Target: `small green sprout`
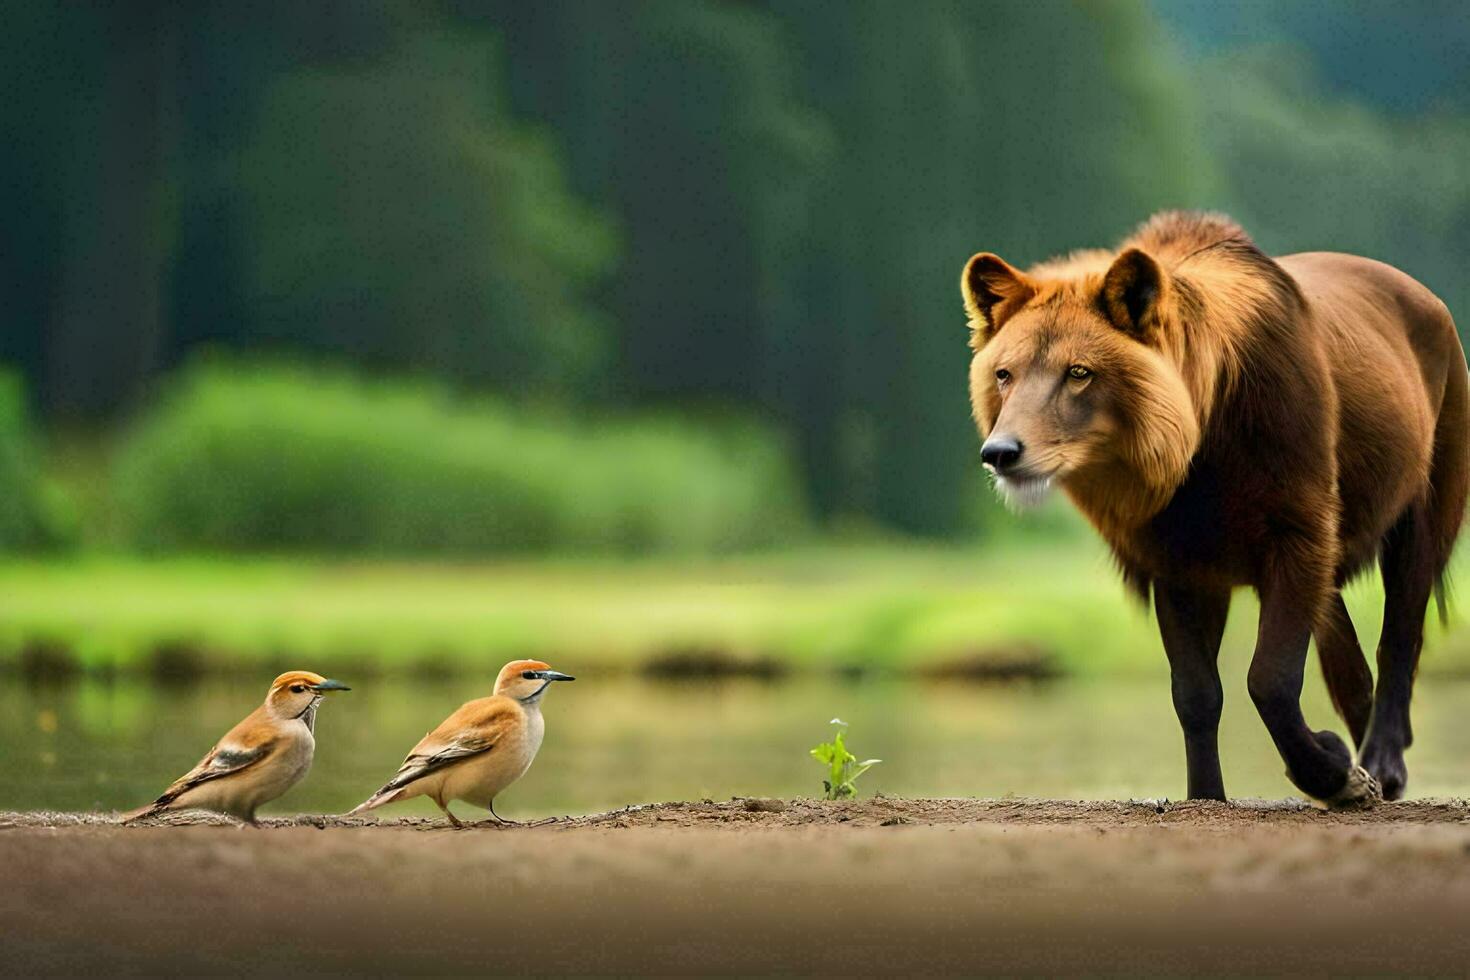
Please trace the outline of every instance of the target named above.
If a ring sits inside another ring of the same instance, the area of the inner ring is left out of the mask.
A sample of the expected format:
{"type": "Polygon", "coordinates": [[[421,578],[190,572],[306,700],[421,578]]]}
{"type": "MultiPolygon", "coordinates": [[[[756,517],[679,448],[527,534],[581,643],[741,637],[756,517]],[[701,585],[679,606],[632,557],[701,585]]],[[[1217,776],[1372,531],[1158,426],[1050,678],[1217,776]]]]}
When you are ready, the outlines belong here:
{"type": "Polygon", "coordinates": [[[826,800],[840,800],[855,796],[854,781],[874,765],[883,760],[871,759],[860,762],[847,749],[844,743],[844,735],[849,725],[839,718],[833,718],[830,723],[839,727],[831,742],[824,742],[811,749],[812,758],[829,767],[829,777],[823,781],[826,800]]]}

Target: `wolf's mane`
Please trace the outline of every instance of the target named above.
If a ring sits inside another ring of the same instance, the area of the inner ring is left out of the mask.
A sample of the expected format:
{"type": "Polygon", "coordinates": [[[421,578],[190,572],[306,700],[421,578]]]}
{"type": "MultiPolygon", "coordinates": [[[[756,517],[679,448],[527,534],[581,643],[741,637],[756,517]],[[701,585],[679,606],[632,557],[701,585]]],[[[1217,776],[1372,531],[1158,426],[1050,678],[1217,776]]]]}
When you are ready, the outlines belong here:
{"type": "Polygon", "coordinates": [[[1248,338],[1263,336],[1262,327],[1291,322],[1304,302],[1295,282],[1273,259],[1263,253],[1239,224],[1217,212],[1175,211],[1158,212],[1112,249],[1083,249],[1034,265],[1026,271],[1038,284],[1036,303],[1045,303],[1064,294],[1077,298],[1095,297],[1113,259],[1129,249],[1138,248],[1152,257],[1168,275],[1170,289],[1160,350],[1179,372],[1189,392],[1200,431],[1206,432],[1217,404],[1229,396],[1242,376],[1248,338]]]}

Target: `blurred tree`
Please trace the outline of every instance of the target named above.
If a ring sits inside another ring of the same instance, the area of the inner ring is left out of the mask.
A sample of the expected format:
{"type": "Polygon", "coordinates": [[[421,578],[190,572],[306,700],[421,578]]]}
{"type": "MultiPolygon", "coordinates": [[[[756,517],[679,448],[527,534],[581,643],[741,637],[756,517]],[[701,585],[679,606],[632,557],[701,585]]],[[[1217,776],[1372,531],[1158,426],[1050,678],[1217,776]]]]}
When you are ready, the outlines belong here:
{"type": "Polygon", "coordinates": [[[615,254],[613,230],[606,219],[567,194],[556,155],[548,140],[509,119],[498,98],[498,60],[489,42],[432,30],[413,32],[384,60],[362,69],[300,69],[276,80],[261,106],[257,134],[241,158],[239,174],[250,216],[248,293],[258,339],[358,356],[363,360],[415,368],[524,395],[572,397],[604,361],[604,323],[585,293],[607,272],[615,254]]]}
{"type": "Polygon", "coordinates": [[[1229,178],[1226,194],[1237,216],[1265,248],[1274,253],[1315,250],[1355,252],[1391,263],[1426,283],[1456,312],[1462,335],[1470,324],[1470,285],[1464,274],[1465,255],[1470,254],[1470,187],[1463,162],[1470,157],[1470,119],[1446,112],[1395,118],[1353,102],[1327,95],[1304,57],[1295,49],[1267,46],[1224,54],[1202,66],[1201,80],[1217,96],[1210,101],[1209,147],[1229,178]]]}
{"type": "Polygon", "coordinates": [[[0,309],[0,360],[19,365],[31,379],[37,376],[44,363],[45,325],[49,319],[57,282],[57,264],[65,239],[61,231],[63,191],[59,163],[69,142],[71,111],[87,84],[86,66],[95,55],[98,37],[89,27],[86,11],[16,0],[2,0],[0,8],[7,29],[0,31],[0,58],[7,84],[7,97],[0,101],[0,129],[5,135],[6,152],[0,155],[0,309]]]}
{"type": "Polygon", "coordinates": [[[432,8],[396,0],[316,0],[309,4],[275,3],[195,3],[174,8],[182,38],[179,48],[180,189],[178,244],[171,300],[174,327],[168,365],[173,366],[202,344],[247,347],[262,343],[250,289],[249,212],[242,148],[253,139],[260,124],[260,111],[278,78],[293,71],[367,71],[392,56],[404,34],[438,24],[432,8]]]}
{"type": "Polygon", "coordinates": [[[801,249],[810,220],[810,190],[819,167],[830,161],[833,147],[826,126],[796,96],[793,54],[779,22],[754,4],[649,0],[627,4],[561,2],[524,4],[511,1],[491,5],[463,4],[463,11],[503,30],[511,55],[517,109],[553,122],[565,141],[577,188],[617,208],[627,233],[623,273],[609,295],[621,325],[620,386],[629,399],[761,400],[777,410],[787,393],[783,349],[810,327],[801,289],[801,249]]]}
{"type": "Polygon", "coordinates": [[[512,56],[512,91],[518,110],[550,121],[564,138],[577,188],[616,208],[626,230],[626,256],[608,299],[620,325],[620,357],[614,385],[624,400],[753,405],[794,430],[805,479],[821,513],[830,513],[838,502],[826,488],[841,477],[832,462],[831,438],[838,409],[826,336],[831,318],[813,284],[815,189],[822,173],[839,162],[830,126],[802,100],[800,58],[783,23],[760,4],[674,0],[647,0],[621,5],[571,2],[460,4],[461,14],[502,30],[512,56]]]}
{"type": "Polygon", "coordinates": [[[1434,110],[1470,111],[1470,5],[1460,0],[1357,0],[1347,5],[1338,0],[1238,0],[1229,4],[1211,0],[1154,0],[1153,9],[1193,51],[1217,53],[1240,47],[1287,45],[1276,52],[1299,64],[1314,64],[1330,93],[1405,115],[1434,110]]]}
{"type": "Polygon", "coordinates": [[[5,61],[19,82],[3,113],[15,155],[6,167],[20,182],[6,183],[7,263],[20,278],[7,289],[7,314],[20,321],[8,326],[8,348],[41,377],[46,404],[55,415],[90,418],[135,398],[155,366],[167,331],[166,285],[168,281],[173,209],[176,33],[169,3],[143,0],[126,8],[94,5],[7,4],[5,61]]]}

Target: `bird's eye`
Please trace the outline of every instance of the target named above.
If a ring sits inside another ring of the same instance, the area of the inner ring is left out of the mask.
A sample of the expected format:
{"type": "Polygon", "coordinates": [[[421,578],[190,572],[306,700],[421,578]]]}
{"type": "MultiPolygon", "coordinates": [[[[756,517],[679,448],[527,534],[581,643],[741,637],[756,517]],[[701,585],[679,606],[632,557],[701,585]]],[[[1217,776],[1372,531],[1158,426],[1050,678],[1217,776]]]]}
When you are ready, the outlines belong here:
{"type": "Polygon", "coordinates": [[[1089,369],[1081,365],[1071,365],[1067,372],[1068,377],[1075,380],[1084,380],[1091,377],[1092,373],[1089,369]]]}
{"type": "Polygon", "coordinates": [[[305,690],[305,686],[298,684],[290,686],[291,691],[295,693],[303,693],[305,690]]]}
{"type": "Polygon", "coordinates": [[[537,678],[535,671],[527,670],[522,672],[522,677],[525,679],[531,679],[533,680],[537,678]]]}
{"type": "Polygon", "coordinates": [[[998,369],[995,373],[995,377],[999,383],[1004,383],[1010,380],[1011,374],[1007,369],[998,369]]]}

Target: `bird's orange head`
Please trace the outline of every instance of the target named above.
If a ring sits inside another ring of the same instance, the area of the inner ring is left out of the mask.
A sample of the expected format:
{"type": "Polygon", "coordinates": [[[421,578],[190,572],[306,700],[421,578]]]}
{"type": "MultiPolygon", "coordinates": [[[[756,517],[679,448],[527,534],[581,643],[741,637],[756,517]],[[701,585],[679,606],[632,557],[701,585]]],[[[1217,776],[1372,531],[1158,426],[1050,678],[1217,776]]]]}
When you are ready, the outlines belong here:
{"type": "Polygon", "coordinates": [[[495,687],[495,694],[514,698],[524,703],[536,703],[550,684],[556,681],[573,681],[573,677],[550,669],[549,664],[536,660],[515,660],[505,665],[500,672],[495,687]]]}
{"type": "Polygon", "coordinates": [[[282,674],[275,679],[266,698],[266,705],[273,714],[283,718],[301,717],[318,703],[325,694],[335,691],[351,690],[346,685],[310,671],[291,671],[282,674]]]}

